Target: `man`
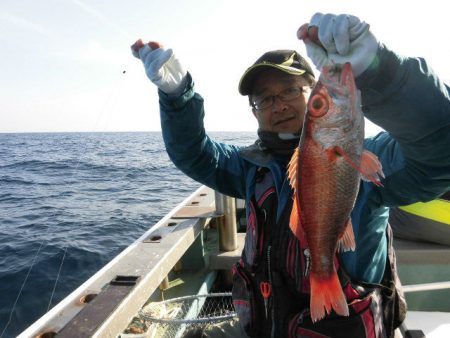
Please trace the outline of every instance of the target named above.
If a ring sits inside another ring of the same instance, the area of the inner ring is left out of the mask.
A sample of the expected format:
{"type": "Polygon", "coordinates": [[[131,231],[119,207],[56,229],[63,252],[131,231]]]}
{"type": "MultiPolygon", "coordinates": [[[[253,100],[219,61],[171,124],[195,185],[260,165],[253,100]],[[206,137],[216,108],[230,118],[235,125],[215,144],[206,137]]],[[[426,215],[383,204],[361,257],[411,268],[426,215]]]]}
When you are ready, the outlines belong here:
{"type": "Polygon", "coordinates": [[[214,142],[206,135],[203,124],[203,99],[194,91],[192,79],[170,51],[145,44],[140,40],[132,47],[134,55],[143,61],[148,76],[159,88],[162,131],[169,156],[182,171],[192,178],[225,194],[246,200],[248,228],[241,261],[234,268],[233,296],[241,327],[252,337],[377,337],[390,336],[403,319],[406,311],[395,270],[395,262],[387,223],[388,207],[433,199],[450,187],[450,109],[448,89],[427,66],[424,60],[415,58],[401,58],[378,42],[369,30],[369,26],[354,16],[317,14],[299,29],[298,36],[306,45],[308,55],[319,70],[326,64],[351,62],[357,85],[361,92],[364,115],[388,131],[365,141],[365,148],[376,154],[382,163],[386,178],[382,181],[384,188],[375,187],[372,183],[362,182],[352,216],[356,245],[356,251],[337,255],[339,278],[350,306],[350,317],[337,316],[334,312],[313,324],[308,313],[310,254],[306,243],[299,242],[289,229],[289,216],[292,204],[291,191],[286,178],[286,166],[299,139],[310,89],[314,84],[314,75],[306,61],[295,51],[274,51],[266,53],[245,72],[239,84],[239,92],[248,97],[259,126],[258,140],[253,146],[242,148],[214,142]]]}

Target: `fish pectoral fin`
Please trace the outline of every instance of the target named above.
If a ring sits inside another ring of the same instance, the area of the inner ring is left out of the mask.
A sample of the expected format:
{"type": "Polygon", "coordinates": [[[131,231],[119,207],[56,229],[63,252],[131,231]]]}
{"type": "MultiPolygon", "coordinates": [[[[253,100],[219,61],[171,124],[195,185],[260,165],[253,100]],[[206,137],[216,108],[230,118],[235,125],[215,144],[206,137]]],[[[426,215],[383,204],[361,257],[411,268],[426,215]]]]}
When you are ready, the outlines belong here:
{"type": "Polygon", "coordinates": [[[359,166],[355,163],[345,151],[345,150],[340,147],[333,147],[334,151],[343,157],[344,160],[352,167],[360,173],[364,181],[369,181],[378,186],[383,188],[383,185],[380,178],[385,178],[384,174],[382,170],[382,166],[377,156],[368,150],[364,150],[361,156],[361,161],[359,166]]]}
{"type": "Polygon", "coordinates": [[[368,150],[364,150],[362,154],[361,159],[360,171],[362,175],[363,180],[372,182],[378,186],[383,187],[382,183],[380,178],[385,178],[382,168],[382,166],[377,156],[368,150]]]}
{"type": "Polygon", "coordinates": [[[338,251],[343,252],[351,251],[355,251],[356,246],[355,241],[351,219],[349,219],[342,235],[339,239],[338,242],[338,251]]]}

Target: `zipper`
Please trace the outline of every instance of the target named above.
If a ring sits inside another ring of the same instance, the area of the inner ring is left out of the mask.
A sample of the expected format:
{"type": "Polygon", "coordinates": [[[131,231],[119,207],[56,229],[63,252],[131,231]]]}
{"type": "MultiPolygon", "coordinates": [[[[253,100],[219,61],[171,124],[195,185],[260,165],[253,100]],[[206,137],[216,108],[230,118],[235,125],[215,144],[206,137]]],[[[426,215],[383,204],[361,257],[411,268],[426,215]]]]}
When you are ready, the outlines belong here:
{"type": "Polygon", "coordinates": [[[307,247],[303,252],[303,253],[305,260],[304,277],[307,277],[309,274],[309,272],[311,264],[311,256],[310,251],[307,247]]]}
{"type": "MultiPolygon", "coordinates": [[[[274,302],[273,291],[272,292],[269,299],[270,300],[272,301],[268,303],[272,305],[270,310],[271,316],[271,337],[274,338],[275,336],[275,329],[274,308],[274,302]]],[[[267,272],[269,282],[272,287],[272,291],[273,289],[272,283],[272,279],[271,262],[271,245],[268,245],[267,250],[267,262],[268,274],[267,272]]]]}

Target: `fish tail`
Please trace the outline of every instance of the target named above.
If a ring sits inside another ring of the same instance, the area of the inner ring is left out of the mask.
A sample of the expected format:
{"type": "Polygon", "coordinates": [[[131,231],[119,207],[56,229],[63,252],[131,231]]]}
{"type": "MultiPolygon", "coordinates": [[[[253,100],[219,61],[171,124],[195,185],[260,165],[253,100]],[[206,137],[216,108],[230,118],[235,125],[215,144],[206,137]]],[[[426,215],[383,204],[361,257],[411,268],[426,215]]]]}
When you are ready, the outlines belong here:
{"type": "Polygon", "coordinates": [[[333,309],[338,315],[345,316],[349,315],[348,305],[336,272],[334,270],[329,278],[323,278],[312,272],[310,276],[311,288],[310,309],[311,321],[316,322],[320,320],[333,309]]]}

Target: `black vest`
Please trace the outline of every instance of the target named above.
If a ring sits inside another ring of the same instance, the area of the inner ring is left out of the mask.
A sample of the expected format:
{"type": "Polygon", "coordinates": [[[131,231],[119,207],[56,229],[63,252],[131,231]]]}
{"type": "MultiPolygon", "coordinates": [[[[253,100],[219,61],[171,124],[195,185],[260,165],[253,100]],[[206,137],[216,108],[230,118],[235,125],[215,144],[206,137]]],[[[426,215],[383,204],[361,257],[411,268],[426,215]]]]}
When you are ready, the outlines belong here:
{"type": "Polygon", "coordinates": [[[341,284],[349,304],[350,317],[342,317],[332,313],[314,324],[310,320],[309,312],[310,288],[309,284],[310,254],[306,241],[298,240],[289,229],[289,221],[292,203],[288,203],[282,213],[280,219],[276,220],[278,199],[270,171],[264,167],[257,170],[255,181],[255,192],[248,204],[249,212],[244,250],[241,259],[233,268],[233,301],[241,324],[250,337],[343,337],[347,338],[378,337],[393,337],[395,328],[399,326],[404,319],[406,312],[406,305],[396,270],[395,256],[391,240],[392,236],[388,226],[389,247],[388,251],[389,255],[383,280],[380,285],[352,281],[339,263],[337,254],[335,258],[335,264],[341,284]],[[264,298],[262,287],[270,286],[270,294],[264,298]]]}

